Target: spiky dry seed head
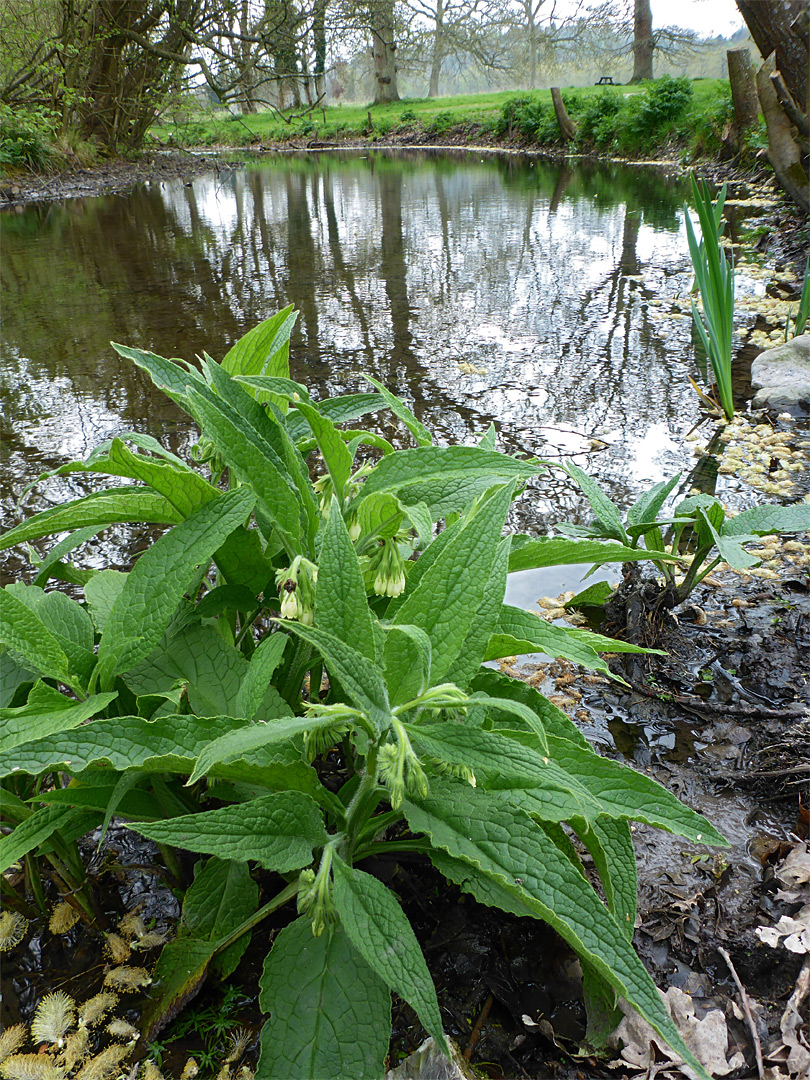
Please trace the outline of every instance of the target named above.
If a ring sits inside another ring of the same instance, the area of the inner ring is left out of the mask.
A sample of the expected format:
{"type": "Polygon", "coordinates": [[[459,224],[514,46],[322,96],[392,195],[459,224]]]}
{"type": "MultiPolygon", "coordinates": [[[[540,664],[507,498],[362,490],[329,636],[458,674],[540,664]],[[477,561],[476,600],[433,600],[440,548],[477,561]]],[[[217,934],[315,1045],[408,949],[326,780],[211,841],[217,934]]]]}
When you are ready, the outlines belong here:
{"type": "Polygon", "coordinates": [[[67,1035],[64,1048],[58,1062],[70,1072],[83,1062],[90,1052],[88,1028],[80,1025],[77,1030],[67,1035]]]}
{"type": "Polygon", "coordinates": [[[110,933],[106,935],[105,949],[116,964],[122,964],[126,962],[131,955],[131,950],[129,945],[125,939],[119,935],[114,933],[110,933]]]}
{"type": "Polygon", "coordinates": [[[187,1061],[181,1074],[181,1080],[193,1080],[199,1074],[199,1067],[194,1058],[189,1058],[187,1061]]]}
{"type": "Polygon", "coordinates": [[[222,1066],[216,1076],[215,1080],[231,1080],[232,1076],[230,1065],[226,1061],[222,1066]]]}
{"type": "Polygon", "coordinates": [[[67,933],[80,920],[80,913],[72,906],[68,903],[63,901],[54,906],[49,922],[49,929],[53,934],[60,935],[67,933]]]}
{"type": "Polygon", "coordinates": [[[82,1004],[79,1010],[79,1025],[84,1026],[92,1026],[99,1022],[107,1011],[116,1005],[118,1001],[118,996],[110,991],[102,991],[82,1004]]]}
{"type": "Polygon", "coordinates": [[[229,1053],[225,1060],[228,1063],[236,1063],[244,1054],[253,1039],[253,1033],[247,1028],[241,1027],[230,1033],[230,1037],[232,1045],[229,1053]]]}
{"type": "Polygon", "coordinates": [[[36,1042],[45,1042],[53,1044],[61,1048],[65,1045],[64,1038],[68,1030],[72,1026],[75,1015],[75,1002],[68,994],[58,991],[47,995],[42,999],[37,1007],[31,1026],[32,1039],[36,1042]]]}
{"type": "Polygon", "coordinates": [[[247,1065],[243,1065],[237,1074],[237,1080],[254,1080],[254,1073],[247,1065]]]}
{"type": "Polygon", "coordinates": [[[57,1066],[46,1054],[30,1053],[32,1054],[12,1055],[0,1064],[0,1075],[7,1080],[62,1080],[65,1075],[65,1070],[57,1066]]]}
{"type": "Polygon", "coordinates": [[[0,911],[0,952],[6,952],[11,950],[23,940],[28,928],[28,920],[18,912],[10,910],[0,911]]]}
{"type": "Polygon", "coordinates": [[[0,1063],[8,1057],[16,1052],[23,1044],[26,1040],[28,1032],[25,1024],[20,1023],[5,1029],[0,1035],[0,1063]]]}
{"type": "Polygon", "coordinates": [[[77,1074],[75,1080],[110,1080],[118,1074],[118,1067],[121,1061],[131,1053],[131,1047],[118,1044],[112,1044],[87,1062],[77,1074]]]}
{"type": "Polygon", "coordinates": [[[127,1021],[119,1018],[115,1018],[107,1025],[106,1030],[111,1036],[115,1038],[136,1041],[140,1036],[140,1031],[127,1021]]]}
{"type": "Polygon", "coordinates": [[[140,1080],[164,1080],[163,1075],[158,1066],[152,1059],[147,1059],[144,1063],[140,1073],[140,1080]]]}
{"type": "Polygon", "coordinates": [[[145,968],[121,966],[112,969],[105,974],[104,985],[122,992],[133,992],[149,985],[152,981],[150,974],[145,968]]]}

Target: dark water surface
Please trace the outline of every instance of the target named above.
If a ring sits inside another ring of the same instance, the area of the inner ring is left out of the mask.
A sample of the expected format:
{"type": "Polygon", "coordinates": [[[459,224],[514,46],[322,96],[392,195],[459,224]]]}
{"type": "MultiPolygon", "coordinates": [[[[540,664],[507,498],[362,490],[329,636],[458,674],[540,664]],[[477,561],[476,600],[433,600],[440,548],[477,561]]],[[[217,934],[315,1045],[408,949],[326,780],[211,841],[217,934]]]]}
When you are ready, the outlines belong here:
{"type": "MultiPolygon", "coordinates": [[[[365,369],[408,400],[441,441],[471,441],[494,422],[502,450],[554,456],[574,452],[625,505],[645,486],[684,466],[682,438],[698,417],[698,402],[686,379],[694,367],[688,320],[662,322],[650,299],[685,294],[691,281],[681,208],[685,187],[658,170],[616,166],[567,166],[492,154],[383,152],[278,155],[246,169],[223,164],[218,173],[192,181],[151,182],[130,193],[41,204],[1,215],[3,320],[0,371],[3,426],[0,448],[0,497],[11,524],[14,500],[38,473],[91,450],[98,441],[126,429],[147,430],[181,452],[189,438],[183,415],[108,346],[110,339],[188,359],[205,349],[218,359],[252,325],[292,301],[302,311],[292,341],[292,374],[317,396],[360,390],[365,369]],[[588,445],[597,435],[609,445],[599,453],[588,445]]],[[[556,518],[578,516],[581,499],[571,486],[558,478],[537,481],[522,503],[521,525],[543,529],[556,518]]],[[[49,491],[55,499],[86,491],[94,482],[82,477],[49,491]]]]}

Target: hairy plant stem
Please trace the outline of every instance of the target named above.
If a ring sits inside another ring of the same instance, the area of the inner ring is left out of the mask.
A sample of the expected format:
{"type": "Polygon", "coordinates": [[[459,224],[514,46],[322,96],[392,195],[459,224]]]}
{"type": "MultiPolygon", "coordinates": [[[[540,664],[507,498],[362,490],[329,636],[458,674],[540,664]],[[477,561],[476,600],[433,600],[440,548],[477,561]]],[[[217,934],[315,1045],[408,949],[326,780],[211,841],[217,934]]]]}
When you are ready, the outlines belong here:
{"type": "Polygon", "coordinates": [[[294,898],[298,892],[298,877],[290,883],[270,901],[258,910],[225,938],[217,944],[215,953],[221,952],[244,934],[251,930],[273,912],[294,898]]]}
{"type": "Polygon", "coordinates": [[[360,782],[346,813],[347,854],[350,860],[359,841],[360,836],[378,801],[377,768],[379,745],[371,742],[366,758],[365,769],[361,776],[360,782]]]}
{"type": "Polygon", "coordinates": [[[414,839],[410,840],[373,842],[359,846],[355,854],[355,859],[358,860],[374,855],[411,851],[428,854],[433,848],[432,844],[427,840],[414,839]]]}
{"type": "Polygon", "coordinates": [[[683,602],[702,579],[722,560],[719,556],[698,578],[699,571],[712,547],[699,548],[694,557],[687,573],[681,585],[676,587],[676,597],[679,604],[683,602]]]}

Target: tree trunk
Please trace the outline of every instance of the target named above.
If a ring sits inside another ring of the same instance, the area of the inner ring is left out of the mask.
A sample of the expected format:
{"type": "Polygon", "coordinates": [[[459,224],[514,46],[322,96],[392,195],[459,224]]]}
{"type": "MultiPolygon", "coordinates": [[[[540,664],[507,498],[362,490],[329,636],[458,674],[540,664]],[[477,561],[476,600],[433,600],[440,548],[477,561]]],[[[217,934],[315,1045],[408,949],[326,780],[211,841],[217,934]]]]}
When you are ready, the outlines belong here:
{"type": "Polygon", "coordinates": [[[444,24],[443,20],[444,10],[443,0],[436,0],[434,36],[428,95],[432,99],[439,95],[439,82],[444,49],[444,24]]]}
{"type": "Polygon", "coordinates": [[[634,65],[631,83],[635,83],[653,78],[653,60],[654,42],[652,34],[652,17],[650,0],[634,0],[634,38],[633,45],[634,65]]]}
{"type": "Polygon", "coordinates": [[[808,108],[808,80],[807,9],[804,0],[768,0],[767,4],[760,0],[737,0],[737,6],[763,58],[768,58],[775,50],[777,67],[796,104],[806,113],[808,108]]]}
{"type": "Polygon", "coordinates": [[[372,52],[374,64],[375,80],[375,91],[374,104],[385,104],[399,100],[396,75],[397,69],[395,58],[396,45],[394,39],[394,0],[374,0],[371,7],[372,52]]]}
{"type": "Polygon", "coordinates": [[[570,141],[575,137],[577,128],[568,114],[563,101],[559,87],[552,87],[551,90],[552,99],[558,124],[564,141],[570,141]]]}
{"type": "Polygon", "coordinates": [[[527,25],[529,41],[529,89],[534,89],[536,85],[536,66],[537,48],[535,16],[533,0],[528,0],[525,4],[525,9],[527,17],[527,25]]]}
{"type": "Polygon", "coordinates": [[[312,30],[315,59],[314,68],[314,77],[316,98],[321,99],[325,92],[326,39],[325,21],[326,7],[326,0],[316,0],[313,15],[313,26],[312,30]]]}
{"type": "Polygon", "coordinates": [[[793,135],[794,129],[778,100],[770,75],[773,68],[773,59],[771,56],[757,73],[757,87],[768,133],[768,156],[777,178],[784,189],[796,203],[806,212],[810,211],[810,188],[807,174],[802,164],[800,149],[793,135]]]}
{"type": "Polygon", "coordinates": [[[759,113],[759,103],[756,86],[754,67],[749,50],[745,48],[727,50],[728,71],[734,109],[735,144],[739,147],[741,139],[745,132],[757,124],[759,113]]]}

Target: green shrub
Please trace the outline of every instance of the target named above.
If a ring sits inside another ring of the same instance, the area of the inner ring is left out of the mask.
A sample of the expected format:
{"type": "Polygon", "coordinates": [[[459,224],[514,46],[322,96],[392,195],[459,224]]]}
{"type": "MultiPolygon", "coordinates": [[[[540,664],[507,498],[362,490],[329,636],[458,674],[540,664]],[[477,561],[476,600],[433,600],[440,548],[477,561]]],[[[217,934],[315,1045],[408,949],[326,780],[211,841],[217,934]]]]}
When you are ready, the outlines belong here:
{"type": "Polygon", "coordinates": [[[409,124],[414,122],[418,119],[416,113],[411,109],[404,109],[399,116],[399,124],[409,124]]]}
{"type": "Polygon", "coordinates": [[[0,164],[23,169],[40,169],[48,166],[53,154],[53,144],[56,127],[56,117],[52,110],[41,107],[32,108],[12,107],[6,104],[0,103],[0,164]]]}
{"type": "Polygon", "coordinates": [[[498,453],[492,427],[475,446],[438,446],[410,409],[371,376],[369,392],[317,400],[289,376],[288,347],[295,314],[289,308],[247,333],[218,364],[206,354],[198,368],[117,344],[115,348],[193,418],[201,435],[189,464],[146,435],[128,433],[54,472],[114,476],[114,485],[35,515],[1,537],[0,549],[68,532],[39,566],[36,584],[0,588],[0,639],[6,699],[0,767],[6,835],[0,835],[0,872],[25,857],[29,874],[39,856],[61,859],[75,838],[117,817],[170,853],[173,847],[201,855],[183,901],[179,933],[160,953],[141,1029],[146,1038],[180,1008],[208,971],[228,978],[262,919],[296,902],[265,958],[259,1005],[266,1014],[258,1075],[297,1078],[382,1077],[391,1031],[391,990],[411,1004],[424,1028],[446,1047],[434,985],[416,938],[394,892],[360,865],[417,852],[478,901],[549,923],[581,956],[586,1003],[599,1024],[619,1017],[618,999],[632,1003],[704,1080],[709,1079],[683,1042],[632,944],[637,896],[630,821],[641,821],[704,843],[725,843],[715,828],[649,777],[595,753],[570,719],[536,690],[485,665],[504,656],[542,651],[609,674],[600,651],[645,651],[595,634],[557,627],[503,602],[508,571],[568,563],[678,558],[612,541],[503,535],[512,500],[545,463],[498,453]],[[169,526],[127,573],[71,567],[70,552],[91,534],[120,521],[169,526]],[[389,409],[415,443],[401,451],[356,420],[389,409]],[[84,601],[42,588],[51,577],[73,581],[84,601]],[[582,865],[584,850],[601,880],[598,893],[582,865]],[[258,866],[269,898],[259,907],[258,866]]]}
{"type": "Polygon", "coordinates": [[[606,90],[597,96],[589,97],[585,100],[577,118],[579,140],[589,141],[601,149],[609,147],[616,140],[616,125],[617,117],[622,108],[624,99],[615,90],[606,90]]]}
{"type": "Polygon", "coordinates": [[[427,131],[433,134],[441,135],[445,133],[453,127],[456,123],[456,117],[450,112],[444,111],[438,113],[430,119],[427,125],[427,131]]]}

